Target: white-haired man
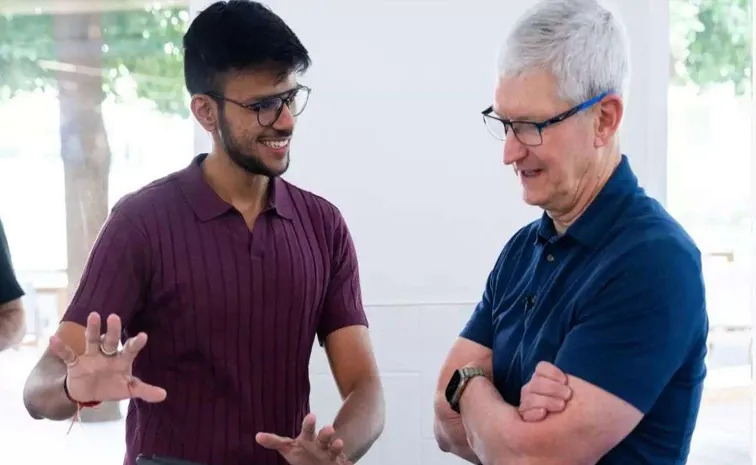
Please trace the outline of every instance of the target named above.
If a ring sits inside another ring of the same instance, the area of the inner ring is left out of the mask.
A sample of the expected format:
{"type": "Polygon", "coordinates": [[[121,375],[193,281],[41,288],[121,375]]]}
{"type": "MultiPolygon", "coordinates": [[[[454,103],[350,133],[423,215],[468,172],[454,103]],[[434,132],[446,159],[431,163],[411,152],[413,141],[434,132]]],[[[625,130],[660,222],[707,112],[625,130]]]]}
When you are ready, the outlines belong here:
{"type": "Polygon", "coordinates": [[[490,274],[483,296],[450,352],[440,374],[435,405],[435,432],[440,449],[484,465],[685,464],[702,394],[708,326],[699,249],[659,203],[645,194],[618,145],[618,130],[623,114],[623,98],[629,74],[627,39],[616,18],[595,0],[542,0],[519,20],[502,49],[494,104],[483,113],[491,134],[504,141],[504,163],[513,167],[522,184],[526,203],[543,208],[543,217],[519,230],[507,243],[490,274]]]}

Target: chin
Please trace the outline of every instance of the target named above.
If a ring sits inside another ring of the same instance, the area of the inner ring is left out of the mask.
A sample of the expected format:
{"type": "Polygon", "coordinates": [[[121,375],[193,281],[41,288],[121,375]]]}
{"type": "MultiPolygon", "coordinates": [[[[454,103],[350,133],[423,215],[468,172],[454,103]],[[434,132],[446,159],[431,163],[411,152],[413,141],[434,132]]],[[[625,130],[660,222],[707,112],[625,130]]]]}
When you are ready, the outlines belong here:
{"type": "Polygon", "coordinates": [[[539,195],[538,193],[525,191],[523,194],[523,199],[527,205],[533,206],[540,207],[545,204],[546,200],[543,195],[539,195]]]}

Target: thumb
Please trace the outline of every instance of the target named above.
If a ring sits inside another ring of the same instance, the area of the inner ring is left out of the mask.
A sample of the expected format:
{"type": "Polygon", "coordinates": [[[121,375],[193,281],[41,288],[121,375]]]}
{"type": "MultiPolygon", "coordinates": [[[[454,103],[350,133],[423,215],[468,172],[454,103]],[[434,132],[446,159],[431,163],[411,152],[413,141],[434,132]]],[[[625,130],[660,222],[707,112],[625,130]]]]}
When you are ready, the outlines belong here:
{"type": "Polygon", "coordinates": [[[542,408],[537,408],[533,409],[530,409],[520,413],[525,422],[537,422],[542,420],[546,418],[548,412],[542,408]]]}
{"type": "Polygon", "coordinates": [[[275,434],[269,433],[261,432],[257,433],[255,438],[257,443],[263,447],[267,449],[276,450],[283,453],[286,449],[292,445],[293,441],[291,438],[279,436],[275,434]]]}

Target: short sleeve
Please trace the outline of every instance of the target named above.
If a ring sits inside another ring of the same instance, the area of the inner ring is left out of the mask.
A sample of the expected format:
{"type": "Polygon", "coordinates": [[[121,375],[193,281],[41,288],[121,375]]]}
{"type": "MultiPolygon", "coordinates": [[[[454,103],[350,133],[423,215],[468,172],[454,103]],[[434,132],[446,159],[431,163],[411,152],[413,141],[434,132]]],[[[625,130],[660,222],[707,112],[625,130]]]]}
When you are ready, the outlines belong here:
{"type": "Polygon", "coordinates": [[[0,224],[0,305],[13,301],[22,297],[24,293],[17,280],[12,263],[9,245],[1,221],[0,224]]]}
{"type": "Polygon", "coordinates": [[[117,205],[112,211],[102,228],[92,248],[76,291],[68,308],[63,317],[63,321],[69,321],[85,326],[88,315],[94,311],[99,313],[104,322],[110,314],[116,314],[121,318],[122,326],[126,328],[136,313],[143,307],[149,283],[149,245],[145,234],[117,205]]]}
{"type": "Polygon", "coordinates": [[[368,322],[363,306],[358,263],[355,247],[346,223],[338,210],[332,206],[334,216],[332,221],[333,227],[333,237],[331,250],[332,258],[332,266],[331,273],[327,286],[322,313],[317,330],[319,342],[323,345],[327,336],[334,331],[349,326],[359,325],[368,326],[368,322]]]}
{"type": "Polygon", "coordinates": [[[489,348],[493,348],[494,331],[493,328],[493,305],[496,287],[496,284],[499,278],[501,266],[505,259],[507,251],[510,247],[508,244],[499,256],[493,269],[489,274],[482,296],[475,308],[470,318],[461,332],[460,337],[470,340],[489,348]]]}
{"type": "Polygon", "coordinates": [[[669,240],[644,244],[627,254],[622,263],[618,260],[614,265],[618,270],[604,288],[578,309],[575,326],[571,329],[557,355],[555,364],[564,372],[582,379],[628,402],[646,415],[674,374],[705,340],[708,329],[700,254],[693,246],[669,240]]]}

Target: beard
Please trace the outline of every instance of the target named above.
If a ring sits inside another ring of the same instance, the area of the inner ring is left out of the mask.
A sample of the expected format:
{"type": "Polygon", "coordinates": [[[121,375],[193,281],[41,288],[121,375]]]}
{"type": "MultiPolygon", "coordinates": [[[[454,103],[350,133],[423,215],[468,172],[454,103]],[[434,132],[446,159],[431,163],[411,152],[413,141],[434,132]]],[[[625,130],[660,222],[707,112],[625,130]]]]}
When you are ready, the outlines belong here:
{"type": "MultiPolygon", "coordinates": [[[[281,169],[270,169],[252,147],[248,153],[242,149],[242,144],[234,137],[230,129],[224,114],[220,111],[219,118],[219,133],[222,145],[224,150],[234,164],[241,168],[248,173],[254,175],[260,175],[272,178],[280,176],[285,173],[288,169],[290,162],[288,152],[286,157],[285,166],[281,169]]],[[[291,135],[291,131],[276,131],[276,136],[286,137],[291,135]]],[[[251,145],[254,147],[254,141],[251,145]]]]}

